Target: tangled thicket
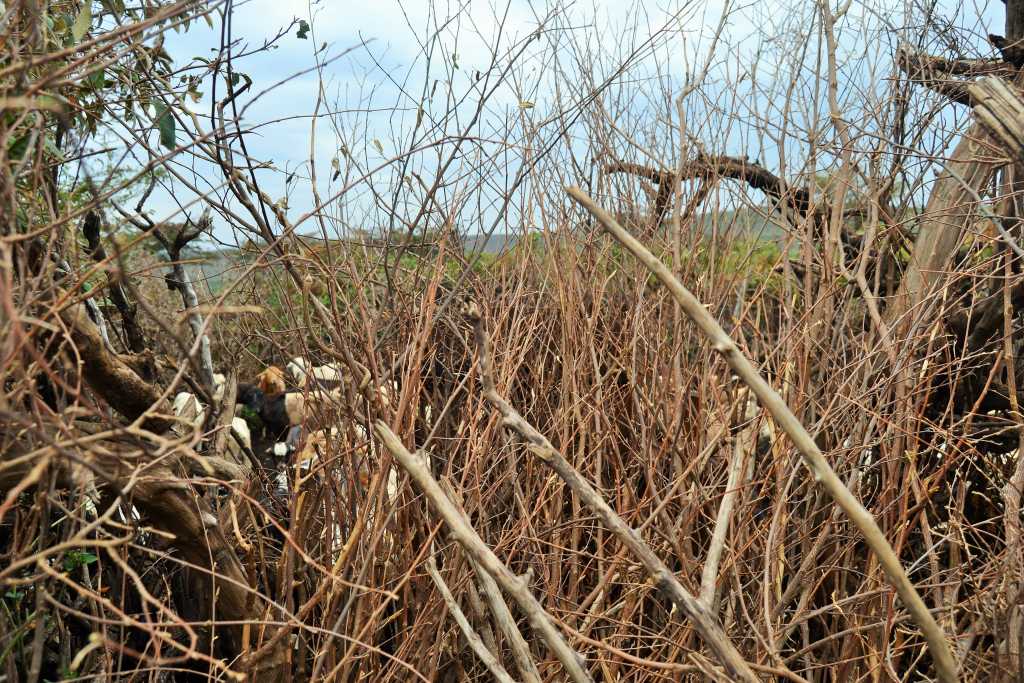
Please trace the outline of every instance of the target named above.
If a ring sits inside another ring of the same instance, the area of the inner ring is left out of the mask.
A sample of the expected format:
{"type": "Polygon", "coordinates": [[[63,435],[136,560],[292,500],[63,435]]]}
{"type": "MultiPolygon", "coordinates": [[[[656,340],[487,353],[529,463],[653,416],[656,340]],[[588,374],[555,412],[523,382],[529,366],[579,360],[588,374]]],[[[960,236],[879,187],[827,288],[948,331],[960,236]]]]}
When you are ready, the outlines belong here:
{"type": "MultiPolygon", "coordinates": [[[[606,680],[1016,680],[1024,670],[1021,415],[1022,216],[1024,1],[1006,0],[1006,36],[990,36],[990,55],[928,11],[897,33],[820,0],[765,25],[754,53],[728,45],[729,4],[686,75],[662,73],[668,30],[600,56],[576,41],[571,15],[556,8],[461,88],[453,55],[427,52],[423,99],[392,159],[358,158],[354,140],[382,149],[361,120],[346,129],[327,113],[346,152],[327,162],[310,155],[306,170],[315,207],[306,215],[264,191],[268,169],[244,149],[254,127],[238,112],[263,84],[233,70],[248,48],[231,39],[232,2],[10,1],[0,8],[0,680],[606,680]],[[306,399],[325,431],[284,452],[260,432],[260,417],[235,406],[240,384],[295,357],[338,368],[345,379],[328,400],[306,399]],[[226,28],[215,60],[177,65],[163,47],[168,30],[207,19],[226,28]],[[659,277],[565,193],[578,184],[672,271],[659,277]],[[245,236],[213,290],[199,280],[194,247],[227,225],[245,236]],[[550,102],[520,90],[502,131],[487,116],[536,58],[574,56],[549,65],[550,102]],[[767,411],[736,364],[742,353],[814,437],[809,445],[767,411]],[[146,208],[157,185],[195,198],[180,222],[155,221],[146,208]],[[500,233],[537,225],[498,256],[468,249],[467,225],[500,233]],[[736,344],[707,339],[667,277],[693,292],[736,344]],[[851,516],[821,470],[804,467],[817,450],[882,532],[851,516]],[[766,160],[727,155],[735,127],[758,138],[766,160]],[[915,611],[882,559],[892,551],[927,609],[915,611]],[[720,52],[774,65],[730,80],[720,52]],[[171,399],[186,390],[208,408],[194,421],[175,413],[171,399]],[[251,444],[231,426],[237,413],[253,427],[251,444]],[[189,105],[202,88],[213,95],[207,113],[189,105]],[[125,151],[99,165],[96,147],[125,151]]],[[[316,30],[301,20],[268,43],[316,30]]],[[[315,51],[320,79],[331,60],[315,51]]]]}

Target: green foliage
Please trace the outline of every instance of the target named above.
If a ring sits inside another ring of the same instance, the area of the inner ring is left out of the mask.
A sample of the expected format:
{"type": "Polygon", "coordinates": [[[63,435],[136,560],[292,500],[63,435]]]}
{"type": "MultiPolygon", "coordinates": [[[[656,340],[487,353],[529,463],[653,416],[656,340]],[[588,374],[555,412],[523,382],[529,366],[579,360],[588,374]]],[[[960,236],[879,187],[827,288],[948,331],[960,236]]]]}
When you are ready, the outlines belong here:
{"type": "Polygon", "coordinates": [[[97,556],[92,553],[79,550],[71,550],[63,556],[62,565],[66,572],[70,572],[93,563],[97,561],[97,556]]]}
{"type": "Polygon", "coordinates": [[[257,433],[263,428],[263,424],[262,420],[257,412],[247,406],[239,406],[236,415],[245,421],[251,433],[257,433]]]}
{"type": "Polygon", "coordinates": [[[173,150],[176,146],[175,121],[170,109],[162,102],[157,101],[155,105],[156,115],[156,125],[159,131],[160,139],[160,144],[165,148],[173,150]]]}
{"type": "Polygon", "coordinates": [[[91,0],[85,0],[80,11],[71,28],[71,34],[75,43],[78,43],[90,29],[92,21],[92,4],[91,0]]]}
{"type": "Polygon", "coordinates": [[[310,28],[309,24],[304,20],[299,20],[299,27],[296,34],[296,37],[303,40],[307,39],[310,28]]]}

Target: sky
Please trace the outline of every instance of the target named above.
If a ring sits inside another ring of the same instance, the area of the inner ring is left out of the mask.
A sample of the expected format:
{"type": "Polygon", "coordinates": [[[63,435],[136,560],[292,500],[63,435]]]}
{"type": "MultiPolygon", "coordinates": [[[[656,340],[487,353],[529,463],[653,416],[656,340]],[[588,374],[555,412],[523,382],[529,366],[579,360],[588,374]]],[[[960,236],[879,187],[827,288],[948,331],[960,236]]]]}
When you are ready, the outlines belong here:
{"type": "MultiPolygon", "coordinates": [[[[413,1],[378,0],[360,3],[336,0],[235,0],[230,23],[238,54],[257,48],[290,26],[273,48],[235,61],[234,68],[254,80],[250,95],[264,93],[252,101],[246,100],[243,122],[255,130],[245,136],[250,155],[274,166],[258,172],[261,184],[273,200],[284,199],[291,220],[307,213],[314,204],[309,178],[311,119],[322,78],[326,101],[316,125],[315,151],[319,189],[326,197],[343,185],[329,182],[335,168],[352,168],[345,155],[358,160],[360,169],[379,167],[394,154],[414,123],[427,79],[423,53],[432,35],[438,34],[441,58],[436,58],[430,75],[437,77],[439,66],[453,65],[452,92],[473,94],[473,73],[487,70],[493,48],[508,49],[535,32],[552,5],[517,0],[413,1]],[[298,19],[309,24],[305,39],[299,37],[298,19]],[[324,110],[339,106],[337,116],[323,116],[324,110]]],[[[574,42],[574,50],[628,51],[654,32],[668,28],[664,51],[646,58],[668,67],[680,84],[702,62],[725,1],[623,3],[613,0],[560,3],[562,41],[574,42]]],[[[489,102],[481,130],[498,129],[520,115],[542,120],[555,94],[550,72],[552,55],[561,54],[568,42],[555,50],[539,40],[536,60],[526,59],[514,83],[499,90],[489,102]]],[[[755,43],[748,37],[794,9],[795,2],[735,2],[725,38],[729,50],[738,55],[755,43]]],[[[200,20],[179,33],[167,33],[165,47],[178,65],[217,54],[223,18],[217,14],[210,25],[200,20]]],[[[981,17],[981,28],[1001,32],[1001,3],[976,6],[946,3],[939,12],[971,23],[981,17]]],[[[146,206],[153,218],[169,218],[194,197],[180,185],[158,188],[146,206]]],[[[340,213],[358,206],[372,215],[372,199],[364,191],[347,194],[340,213]]],[[[211,92],[207,81],[199,86],[202,96],[197,104],[186,98],[184,104],[201,116],[209,111],[211,92]]],[[[216,173],[200,162],[190,169],[196,184],[218,180],[216,173]]],[[[888,6],[884,20],[897,26],[904,16],[902,1],[888,6]]],[[[217,238],[235,244],[242,238],[218,220],[217,238]]],[[[658,83],[641,78],[634,85],[640,103],[658,83]]],[[[736,59],[713,65],[736,77],[736,59]]],[[[648,73],[642,59],[630,74],[648,73]]],[[[460,115],[469,116],[471,101],[459,106],[460,115]]],[[[422,169],[438,163],[423,154],[422,169]]],[[[734,154],[750,144],[738,137],[734,154]]],[[[851,12],[864,9],[858,1],[851,12]]]]}
{"type": "MultiPolygon", "coordinates": [[[[338,117],[346,126],[359,126],[361,149],[350,149],[369,168],[382,163],[393,154],[412,122],[425,72],[423,51],[439,24],[445,58],[459,64],[452,90],[469,94],[471,74],[486,70],[496,45],[504,51],[535,32],[550,7],[522,1],[415,2],[373,1],[358,6],[333,0],[235,0],[231,30],[239,44],[235,53],[258,48],[288,26],[292,27],[271,49],[234,62],[234,68],[254,79],[250,94],[274,87],[246,107],[243,121],[258,128],[245,139],[251,156],[274,163],[275,172],[260,173],[260,181],[275,200],[287,196],[288,214],[294,219],[313,206],[306,167],[310,156],[310,125],[321,75],[327,102],[348,111],[338,117]],[[298,37],[297,19],[308,22],[310,29],[304,40],[298,37]],[[318,71],[308,71],[322,61],[330,62],[318,71]],[[283,182],[295,171],[292,184],[283,182]]],[[[583,44],[598,40],[620,49],[639,43],[671,22],[672,16],[681,12],[687,26],[676,25],[676,31],[687,36],[695,51],[700,40],[710,38],[722,12],[723,1],[632,5],[612,0],[558,3],[565,16],[560,25],[577,34],[583,44]]],[[[518,113],[524,100],[535,107],[535,115],[542,118],[551,82],[544,84],[545,63],[524,67],[526,79],[499,90],[489,101],[487,115],[498,121],[518,113]]],[[[179,65],[214,55],[220,42],[221,18],[215,16],[212,28],[202,21],[193,22],[186,31],[167,33],[165,47],[179,65]]],[[[325,176],[331,176],[333,158],[345,163],[339,148],[352,146],[340,140],[327,117],[317,123],[315,148],[322,192],[326,192],[325,176]]],[[[157,189],[147,206],[154,218],[168,216],[192,196],[180,187],[157,189]]],[[[186,99],[184,103],[200,115],[209,111],[209,83],[205,83],[198,104],[186,99]]],[[[729,27],[732,32],[752,31],[754,25],[740,17],[729,27]]],[[[198,182],[217,176],[201,163],[194,167],[198,182]]],[[[678,61],[682,53],[665,58],[678,61]]]]}

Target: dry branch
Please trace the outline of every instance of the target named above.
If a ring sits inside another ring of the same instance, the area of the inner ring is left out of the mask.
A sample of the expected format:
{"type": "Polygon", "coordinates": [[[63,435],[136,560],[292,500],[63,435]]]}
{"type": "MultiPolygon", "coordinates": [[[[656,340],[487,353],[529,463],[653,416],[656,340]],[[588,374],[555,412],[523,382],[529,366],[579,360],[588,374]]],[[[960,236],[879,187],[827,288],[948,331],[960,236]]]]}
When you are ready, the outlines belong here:
{"type": "Polygon", "coordinates": [[[901,280],[897,293],[886,309],[884,322],[892,328],[908,313],[925,300],[944,275],[946,265],[956,249],[966,228],[970,222],[977,192],[989,181],[994,170],[994,164],[983,156],[982,150],[985,133],[980,124],[974,124],[965,132],[942,173],[934,183],[925,209],[918,219],[919,230],[910,257],[910,262],[901,280]]]}
{"type": "Polygon", "coordinates": [[[503,683],[515,683],[512,678],[497,659],[496,655],[487,649],[480,637],[473,629],[438,570],[433,555],[427,559],[427,571],[440,593],[447,607],[473,650],[495,678],[503,683]]]}
{"type": "Polygon", "coordinates": [[[753,447],[743,435],[733,437],[732,456],[730,460],[726,489],[719,507],[712,538],[702,571],[700,594],[700,600],[712,614],[717,614],[716,587],[719,567],[737,499],[739,495],[741,478],[747,469],[747,447],[753,447]]]}
{"type": "Polygon", "coordinates": [[[210,218],[205,214],[198,222],[182,225],[173,236],[166,235],[160,230],[154,230],[154,235],[166,249],[171,265],[171,272],[167,274],[166,281],[168,288],[178,291],[182,299],[188,321],[194,337],[199,346],[199,367],[203,384],[206,391],[212,394],[214,390],[214,374],[209,337],[204,328],[202,317],[199,313],[199,300],[186,268],[181,261],[183,249],[210,226],[210,218]]]}
{"type": "MultiPolygon", "coordinates": [[[[806,215],[811,205],[810,193],[805,188],[792,188],[784,180],[761,165],[743,158],[721,155],[712,156],[700,155],[696,160],[681,165],[678,174],[680,180],[700,178],[704,179],[727,178],[743,182],[775,199],[783,202],[801,216],[806,215]]],[[[616,162],[605,165],[604,173],[626,173],[650,180],[659,185],[659,199],[663,190],[670,192],[673,187],[673,181],[677,176],[675,171],[661,170],[635,163],[616,162]]],[[[665,204],[661,206],[662,214],[667,207],[667,198],[665,204]]]]}
{"type": "MultiPolygon", "coordinates": [[[[540,683],[540,674],[530,654],[528,646],[513,617],[494,579],[471,555],[466,555],[477,578],[480,588],[486,599],[494,620],[508,641],[521,676],[526,683],[540,683]]],[[[455,490],[448,481],[442,481],[441,486],[452,501],[468,526],[469,520],[460,504],[455,490]]]]}
{"type": "MultiPolygon", "coordinates": [[[[169,534],[171,544],[187,562],[203,570],[203,580],[209,582],[213,603],[207,612],[232,624],[221,629],[222,638],[230,651],[241,652],[241,622],[261,619],[260,609],[251,604],[248,577],[217,519],[201,494],[194,490],[183,475],[196,463],[201,462],[207,471],[241,473],[229,463],[219,463],[217,458],[203,458],[189,449],[145,432],[130,436],[112,432],[101,432],[91,437],[68,439],[46,426],[40,426],[49,437],[50,444],[41,446],[28,440],[27,435],[14,424],[0,423],[0,442],[3,446],[3,459],[0,463],[0,480],[5,488],[30,475],[35,463],[49,463],[54,469],[56,481],[66,486],[80,485],[80,477],[73,472],[74,463],[87,463],[91,469],[102,474],[94,480],[101,491],[105,486],[115,495],[124,496],[143,514],[146,522],[169,534]]],[[[277,666],[282,658],[278,649],[267,660],[277,666]]]]}
{"type": "Polygon", "coordinates": [[[516,433],[526,443],[527,449],[558,474],[566,484],[639,559],[659,590],[663,591],[690,621],[730,675],[734,678],[752,682],[759,680],[726,635],[717,621],[698,600],[685,589],[670,570],[641,538],[608,504],[592,485],[582,477],[549,440],[520,415],[497,391],[493,376],[488,336],[475,303],[468,301],[464,313],[473,325],[479,357],[480,371],[485,396],[496,408],[502,417],[504,426],[516,433]]]}
{"type": "Polygon", "coordinates": [[[790,438],[814,476],[862,533],[904,603],[927,640],[939,679],[945,683],[953,683],[958,680],[957,666],[945,635],[908,578],[898,558],[873,517],[843,484],[824,457],[814,440],[778,393],[767,383],[716,320],[700,302],[672,273],[670,269],[619,225],[613,218],[578,188],[569,187],[566,192],[597,219],[606,231],[622,244],[665,285],[687,315],[701,330],[734,371],[753,391],[761,404],[790,438]]]}
{"type": "Polygon", "coordinates": [[[968,90],[976,103],[973,110],[978,119],[990,134],[1005,145],[1007,150],[1019,159],[1024,161],[1024,98],[1009,84],[1001,78],[991,76],[982,79],[968,86],[968,90]]]}
{"type": "MultiPolygon", "coordinates": [[[[145,337],[137,321],[137,306],[131,304],[120,281],[112,276],[107,272],[108,289],[110,294],[110,299],[120,313],[125,332],[125,336],[128,348],[135,353],[143,353],[148,347],[145,337]]],[[[100,232],[102,218],[100,212],[94,209],[88,212],[83,221],[82,232],[87,241],[86,253],[99,263],[107,260],[107,255],[102,243],[100,232]]]]}
{"type": "Polygon", "coordinates": [[[907,47],[902,47],[897,54],[897,64],[906,74],[910,81],[928,88],[956,103],[966,105],[973,104],[974,93],[971,92],[969,78],[981,75],[1010,75],[1015,71],[1005,63],[998,60],[980,59],[949,59],[918,53],[907,47]],[[953,78],[958,75],[963,78],[953,78]]]}
{"type": "Polygon", "coordinates": [[[582,664],[582,658],[565,641],[555,627],[553,619],[546,611],[522,579],[511,572],[465,521],[421,460],[409,452],[397,437],[383,421],[376,421],[374,430],[386,447],[424,493],[449,527],[453,536],[460,544],[517,602],[528,618],[531,625],[540,635],[563,666],[569,678],[577,683],[589,682],[593,680],[582,664]]]}
{"type": "MultiPolygon", "coordinates": [[[[60,312],[62,319],[70,329],[71,336],[83,364],[82,373],[92,389],[117,411],[133,421],[155,409],[170,415],[170,408],[160,402],[161,394],[158,387],[143,380],[135,371],[119,358],[107,350],[95,325],[89,318],[83,305],[75,304],[60,312]]],[[[148,430],[159,433],[168,430],[174,421],[164,417],[149,415],[143,420],[143,426],[148,430]]]]}

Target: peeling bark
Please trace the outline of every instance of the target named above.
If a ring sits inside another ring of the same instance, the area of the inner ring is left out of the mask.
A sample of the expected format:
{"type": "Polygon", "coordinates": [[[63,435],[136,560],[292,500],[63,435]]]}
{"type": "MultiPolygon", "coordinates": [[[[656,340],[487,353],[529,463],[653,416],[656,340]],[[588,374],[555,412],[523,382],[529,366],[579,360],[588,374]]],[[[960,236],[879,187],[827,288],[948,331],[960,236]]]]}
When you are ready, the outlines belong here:
{"type": "Polygon", "coordinates": [[[984,147],[985,134],[980,124],[974,124],[964,134],[944,169],[935,182],[925,209],[918,220],[918,232],[910,257],[910,262],[897,291],[886,310],[885,321],[891,327],[938,289],[938,285],[945,279],[945,270],[973,216],[974,195],[991,180],[996,164],[985,156],[984,147]]]}

